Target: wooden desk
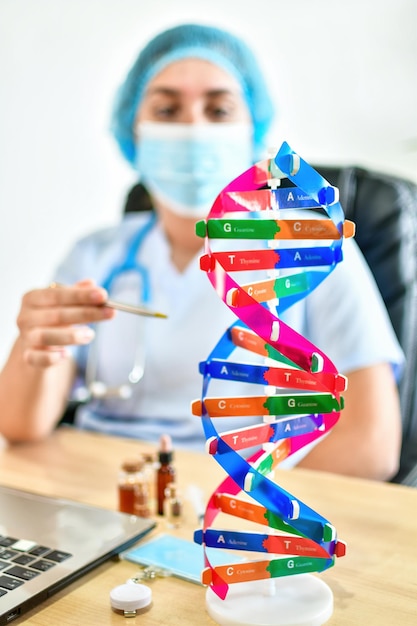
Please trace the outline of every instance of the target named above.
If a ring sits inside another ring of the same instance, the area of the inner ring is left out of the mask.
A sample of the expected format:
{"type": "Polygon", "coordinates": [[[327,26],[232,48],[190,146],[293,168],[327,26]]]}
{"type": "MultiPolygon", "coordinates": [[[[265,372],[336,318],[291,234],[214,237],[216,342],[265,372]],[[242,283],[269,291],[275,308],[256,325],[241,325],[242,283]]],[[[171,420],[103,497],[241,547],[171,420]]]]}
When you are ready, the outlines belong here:
{"type": "MultiPolygon", "coordinates": [[[[288,472],[278,471],[276,476],[278,483],[330,520],[337,529],[339,537],[348,543],[348,551],[345,557],[337,560],[335,566],[321,576],[334,593],[334,612],[328,626],[415,626],[417,622],[417,489],[378,483],[297,469],[288,472]]],[[[117,507],[116,482],[119,465],[124,458],[153,447],[143,443],[76,431],[62,427],[44,443],[0,448],[0,483],[49,495],[56,495],[109,508],[117,507]]],[[[133,563],[112,561],[102,565],[12,624],[28,623],[34,626],[124,625],[124,619],[110,610],[109,591],[135,573],[138,569],[133,563]]],[[[205,609],[205,588],[172,577],[152,581],[154,605],[148,613],[128,620],[128,626],[214,626],[205,609]]],[[[176,451],[175,458],[179,483],[185,492],[189,484],[200,485],[207,498],[224,477],[223,471],[214,460],[203,455],[176,451]]],[[[185,503],[186,523],[177,533],[191,539],[197,522],[192,506],[185,503]]],[[[159,520],[156,533],[165,531],[164,521],[159,520]]]]}

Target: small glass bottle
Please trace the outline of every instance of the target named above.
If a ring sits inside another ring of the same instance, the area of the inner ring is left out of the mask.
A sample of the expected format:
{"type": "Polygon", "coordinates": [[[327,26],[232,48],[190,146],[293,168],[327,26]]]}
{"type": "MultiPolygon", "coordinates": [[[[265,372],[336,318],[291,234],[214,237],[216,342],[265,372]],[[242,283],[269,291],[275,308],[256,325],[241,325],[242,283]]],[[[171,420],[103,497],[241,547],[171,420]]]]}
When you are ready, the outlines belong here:
{"type": "Polygon", "coordinates": [[[160,438],[160,448],[158,454],[159,466],[156,477],[157,497],[157,511],[158,515],[163,515],[164,511],[165,489],[169,483],[175,482],[175,469],[172,464],[173,455],[171,439],[169,435],[162,435],[160,438]]]}
{"type": "Polygon", "coordinates": [[[136,474],[136,482],[134,488],[134,514],[139,517],[143,517],[145,518],[150,517],[151,513],[149,502],[149,487],[146,475],[144,471],[144,460],[140,457],[139,464],[139,468],[136,474]]]}
{"type": "Polygon", "coordinates": [[[165,489],[164,514],[168,527],[173,528],[177,528],[181,525],[182,519],[182,503],[180,491],[175,483],[169,483],[165,489]]]}
{"type": "Polygon", "coordinates": [[[143,470],[144,474],[148,487],[148,491],[149,505],[152,511],[155,509],[155,503],[156,499],[155,494],[155,490],[156,472],[158,467],[155,456],[151,453],[144,453],[142,456],[144,463],[143,470]]]}
{"type": "Polygon", "coordinates": [[[129,459],[123,463],[119,474],[118,485],[118,507],[119,511],[144,517],[149,517],[150,513],[148,495],[148,490],[142,469],[143,467],[143,461],[140,459],[129,459]]]}

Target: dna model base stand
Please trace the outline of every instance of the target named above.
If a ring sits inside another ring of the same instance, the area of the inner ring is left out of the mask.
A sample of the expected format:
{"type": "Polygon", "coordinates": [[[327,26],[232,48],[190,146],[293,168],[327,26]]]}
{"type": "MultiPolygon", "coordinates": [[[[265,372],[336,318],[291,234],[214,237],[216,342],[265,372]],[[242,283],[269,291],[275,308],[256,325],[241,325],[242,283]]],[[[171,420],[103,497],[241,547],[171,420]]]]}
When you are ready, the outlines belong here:
{"type": "Polygon", "coordinates": [[[274,481],[274,470],[281,462],[318,441],[336,425],[344,405],[343,394],[347,381],[327,355],[284,322],[281,315],[321,284],[343,258],[342,247],[344,239],[354,236],[354,224],[346,219],[338,200],[338,191],[284,142],[275,157],[258,163],[235,179],[219,194],[206,220],[196,223],[196,234],[205,238],[205,252],[199,263],[219,296],[238,319],[224,334],[199,368],[203,381],[201,398],[192,402],[192,413],[201,418],[206,440],[206,450],[224,469],[227,476],[212,494],[207,505],[202,528],[194,532],[194,541],[203,545],[204,563],[201,580],[207,586],[206,607],[211,618],[222,626],[323,626],[334,612],[332,590],[316,575],[333,566],[336,558],[345,556],[346,544],[337,537],[336,528],[325,518],[274,481]],[[251,553],[249,559],[218,566],[211,564],[207,548],[219,548],[251,553]],[[220,513],[256,524],[259,531],[231,530],[217,527],[216,519],[220,513]],[[223,417],[252,419],[248,425],[222,430],[223,417]],[[231,393],[235,383],[245,383],[242,393],[231,393]],[[221,395],[211,395],[209,388],[212,379],[221,395]],[[225,251],[224,239],[230,239],[230,249],[225,251]]]}
{"type": "Polygon", "coordinates": [[[222,600],[208,587],[206,594],[206,609],[211,618],[222,626],[322,626],[331,616],[333,612],[333,595],[331,589],[319,578],[311,574],[300,575],[268,580],[261,580],[234,584],[230,589],[226,599],[222,600]]]}

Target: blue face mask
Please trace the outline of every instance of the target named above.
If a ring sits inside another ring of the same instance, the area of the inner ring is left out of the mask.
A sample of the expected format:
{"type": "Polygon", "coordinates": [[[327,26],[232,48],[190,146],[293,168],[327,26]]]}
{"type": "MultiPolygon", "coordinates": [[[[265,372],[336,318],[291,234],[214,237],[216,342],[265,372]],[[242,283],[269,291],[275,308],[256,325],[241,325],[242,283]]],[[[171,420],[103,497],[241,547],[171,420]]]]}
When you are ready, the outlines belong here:
{"type": "Polygon", "coordinates": [[[136,165],[142,181],[153,196],[175,213],[183,216],[199,218],[206,216],[220,191],[232,180],[253,164],[253,155],[252,128],[250,124],[181,124],[145,122],[138,124],[138,145],[136,165]]]}

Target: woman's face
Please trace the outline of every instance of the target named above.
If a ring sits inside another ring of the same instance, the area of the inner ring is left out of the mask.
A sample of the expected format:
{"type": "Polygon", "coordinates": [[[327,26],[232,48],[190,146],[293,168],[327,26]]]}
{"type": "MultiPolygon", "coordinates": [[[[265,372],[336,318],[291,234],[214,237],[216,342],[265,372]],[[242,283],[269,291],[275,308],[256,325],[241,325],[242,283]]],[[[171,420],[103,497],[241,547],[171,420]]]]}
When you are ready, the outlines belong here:
{"type": "Polygon", "coordinates": [[[139,108],[136,123],[147,121],[156,122],[191,124],[216,123],[251,123],[251,118],[238,81],[230,74],[210,62],[195,58],[190,58],[174,62],[166,67],[149,82],[139,108]]]}
{"type": "Polygon", "coordinates": [[[136,163],[141,180],[152,197],[153,203],[164,223],[166,231],[170,229],[171,241],[174,228],[181,233],[185,222],[189,222],[189,231],[182,239],[182,246],[201,242],[195,235],[195,220],[206,216],[219,192],[236,177],[251,166],[253,150],[253,127],[252,120],[239,83],[233,76],[210,62],[194,58],[188,58],[170,64],[149,81],[136,117],[136,129],[137,147],[136,163]]]}

